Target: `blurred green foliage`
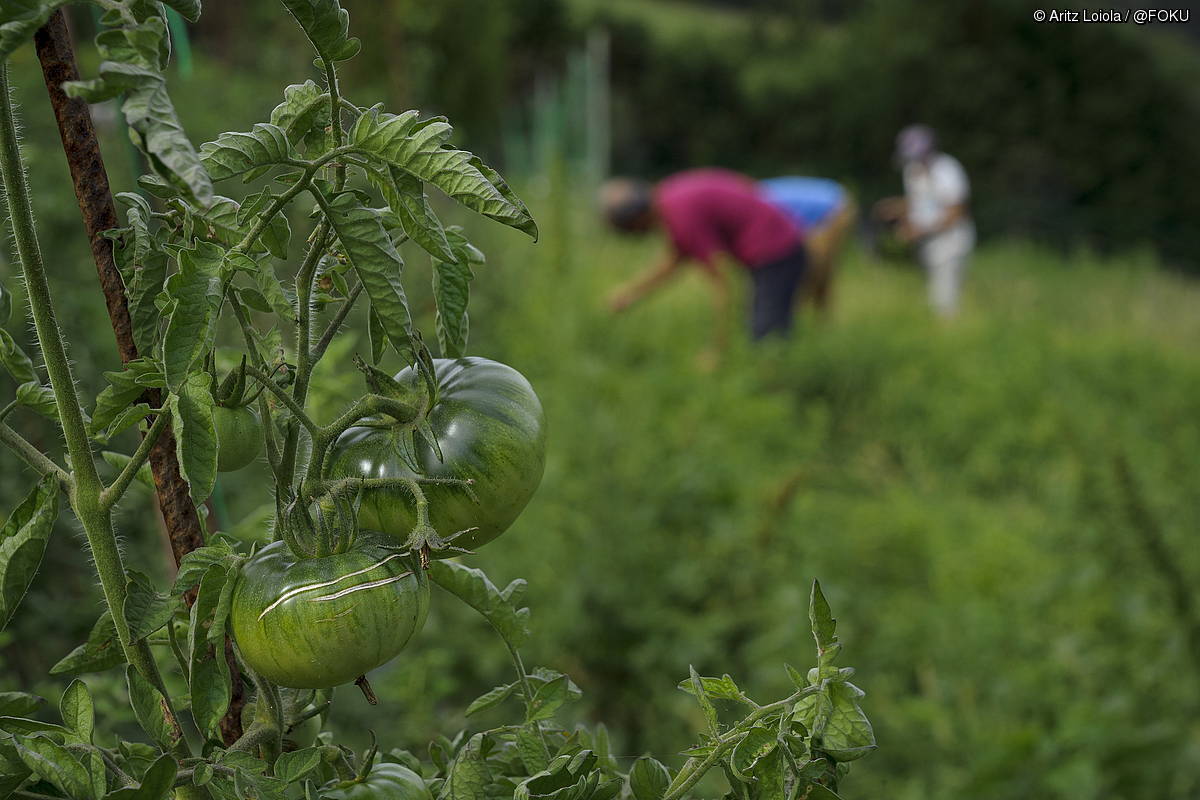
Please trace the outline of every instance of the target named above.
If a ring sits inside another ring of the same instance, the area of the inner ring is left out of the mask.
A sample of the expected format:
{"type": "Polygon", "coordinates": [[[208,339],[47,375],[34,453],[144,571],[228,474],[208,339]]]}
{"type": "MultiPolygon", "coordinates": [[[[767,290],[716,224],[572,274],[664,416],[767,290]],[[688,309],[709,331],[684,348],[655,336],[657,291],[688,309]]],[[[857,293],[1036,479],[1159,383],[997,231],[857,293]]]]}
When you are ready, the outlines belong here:
{"type": "MultiPolygon", "coordinates": [[[[665,755],[685,745],[696,711],[672,687],[692,663],[703,672],[731,671],[758,698],[781,689],[778,660],[806,658],[805,587],[821,578],[862,677],[881,750],[855,773],[856,796],[899,798],[1191,798],[1200,793],[1199,665],[1188,651],[1189,620],[1179,617],[1113,464],[1122,455],[1177,567],[1195,583],[1200,379],[1196,285],[1160,271],[1149,253],[1106,258],[998,242],[983,248],[973,268],[964,318],[947,327],[927,318],[920,275],[852,258],[837,287],[837,310],[825,326],[809,320],[792,342],[736,351],[718,374],[699,373],[693,358],[708,337],[709,307],[697,278],[619,319],[602,311],[604,292],[652,258],[651,244],[609,239],[588,220],[588,186],[530,180],[524,194],[545,228],[540,246],[482,224],[470,229],[489,257],[473,289],[471,352],[510,362],[532,380],[548,409],[551,454],[543,487],[515,528],[472,560],[500,580],[528,577],[535,626],[529,659],[569,671],[584,691],[587,716],[607,722],[626,767],[646,748],[665,755]]],[[[910,2],[857,4],[816,24],[703,26],[717,46],[688,45],[626,2],[612,4],[618,165],[654,172],[707,161],[769,173],[811,171],[851,180],[865,198],[896,183],[887,165],[894,128],[918,116],[935,124],[971,170],[985,227],[1108,244],[1148,241],[1172,254],[1193,246],[1196,187],[1195,96],[1184,93],[1194,57],[1161,33],[1096,26],[1037,27],[1000,0],[928,6],[910,2]]],[[[508,104],[589,22],[589,8],[541,0],[494,4],[457,0],[444,8],[490,21],[469,33],[449,24],[437,4],[418,4],[419,26],[387,17],[388,4],[353,10],[355,32],[399,30],[396,61],[349,62],[354,98],[417,106],[434,95],[477,142],[496,135],[508,104]],[[470,70],[442,70],[446,53],[468,50],[470,70]]],[[[503,646],[468,612],[442,599],[412,651],[373,678],[383,706],[341,703],[333,723],[352,737],[371,727],[388,746],[406,746],[461,727],[464,705],[488,686],[509,680],[503,646]]],[[[278,86],[312,75],[291,28],[255,3],[210,3],[197,37],[196,74],[170,88],[195,141],[247,126],[278,102],[278,86]]],[[[14,58],[41,235],[80,382],[94,391],[117,359],[30,47],[14,58]]],[[[79,535],[61,523],[25,610],[0,641],[0,689],[22,687],[55,698],[65,685],[39,676],[84,637],[98,609],[79,535]]],[[[219,484],[212,509],[217,527],[268,536],[266,468],[258,464],[219,484]]],[[[166,573],[168,556],[146,491],[127,500],[121,530],[131,562],[166,573]]],[[[347,337],[319,374],[316,413],[325,419],[362,390],[349,358],[367,345],[347,337]]],[[[131,190],[133,168],[111,110],[97,107],[115,190],[131,190]]],[[[0,508],[11,509],[33,478],[1,456],[0,508]]],[[[125,689],[116,677],[88,682],[109,720],[125,689]]],[[[48,426],[27,415],[16,423],[44,448],[59,446],[48,426]]],[[[665,18],[689,35],[685,3],[665,18]]],[[[784,2],[762,12],[769,22],[795,10],[784,2]]],[[[0,277],[19,294],[10,266],[0,263],[0,277]]],[[[413,306],[430,311],[427,295],[414,291],[413,306]]],[[[418,275],[428,262],[409,252],[418,275]]]]}

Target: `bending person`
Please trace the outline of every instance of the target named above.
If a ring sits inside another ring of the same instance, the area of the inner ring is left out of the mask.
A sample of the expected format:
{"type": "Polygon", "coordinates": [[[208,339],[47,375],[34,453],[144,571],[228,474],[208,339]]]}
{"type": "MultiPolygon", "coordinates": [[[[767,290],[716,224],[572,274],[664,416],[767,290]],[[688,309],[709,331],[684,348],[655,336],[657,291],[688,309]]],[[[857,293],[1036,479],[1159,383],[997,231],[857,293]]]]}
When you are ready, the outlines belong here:
{"type": "Polygon", "coordinates": [[[609,305],[614,312],[622,311],[671,280],[687,262],[697,265],[710,280],[716,302],[715,345],[719,353],[727,345],[730,296],[727,278],[718,261],[724,254],[745,269],[753,284],[750,326],[752,337],[757,340],[771,334],[785,334],[791,329],[794,299],[806,273],[807,258],[802,231],[786,214],[765,199],[757,183],[737,173],[718,169],[700,169],[674,174],[654,186],[640,180],[613,179],[603,186],[600,199],[607,222],[622,233],[645,233],[661,229],[666,233],[670,246],[659,262],[613,293],[609,305]]]}
{"type": "Polygon", "coordinates": [[[849,193],[836,181],[822,178],[790,176],[764,180],[760,184],[767,199],[787,213],[804,231],[809,260],[808,273],[799,302],[810,301],[821,312],[828,308],[836,266],[848,236],[857,219],[857,207],[849,193]]]}

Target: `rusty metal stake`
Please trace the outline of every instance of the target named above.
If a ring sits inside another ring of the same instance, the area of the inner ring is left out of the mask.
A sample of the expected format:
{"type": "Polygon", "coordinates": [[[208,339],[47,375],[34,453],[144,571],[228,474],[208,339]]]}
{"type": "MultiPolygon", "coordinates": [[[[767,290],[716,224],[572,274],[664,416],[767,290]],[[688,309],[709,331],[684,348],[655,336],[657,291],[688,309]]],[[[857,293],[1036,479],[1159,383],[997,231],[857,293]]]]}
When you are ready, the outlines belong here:
{"type": "MultiPolygon", "coordinates": [[[[120,225],[89,107],[83,99],[67,97],[62,88],[63,82],[80,79],[64,10],[59,9],[35,35],[35,44],[51,105],[54,113],[120,356],[124,364],[138,357],[122,279],[114,259],[112,243],[101,234],[120,225]]],[[[151,451],[149,459],[159,503],[176,565],[189,552],[204,545],[201,524],[187,484],[182,475],[175,451],[175,439],[168,424],[151,451]]],[[[241,735],[241,702],[233,702],[221,727],[227,745],[241,735]]],[[[240,674],[236,660],[230,657],[230,666],[235,698],[242,699],[240,674]]],[[[161,392],[149,388],[140,399],[156,409],[162,406],[161,392]]]]}

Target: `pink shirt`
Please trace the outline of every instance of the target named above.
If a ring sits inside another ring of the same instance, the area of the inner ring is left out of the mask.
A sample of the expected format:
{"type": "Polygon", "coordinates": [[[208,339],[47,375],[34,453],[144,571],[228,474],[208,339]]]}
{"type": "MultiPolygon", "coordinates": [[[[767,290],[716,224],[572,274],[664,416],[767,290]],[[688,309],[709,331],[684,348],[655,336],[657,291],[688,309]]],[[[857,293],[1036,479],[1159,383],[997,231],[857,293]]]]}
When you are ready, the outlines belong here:
{"type": "Polygon", "coordinates": [[[678,173],[660,182],[655,191],[656,209],[679,255],[711,264],[716,253],[726,252],[750,269],[781,259],[802,245],[802,234],[796,225],[781,211],[762,197],[755,182],[734,172],[717,169],[702,169],[678,173]]]}

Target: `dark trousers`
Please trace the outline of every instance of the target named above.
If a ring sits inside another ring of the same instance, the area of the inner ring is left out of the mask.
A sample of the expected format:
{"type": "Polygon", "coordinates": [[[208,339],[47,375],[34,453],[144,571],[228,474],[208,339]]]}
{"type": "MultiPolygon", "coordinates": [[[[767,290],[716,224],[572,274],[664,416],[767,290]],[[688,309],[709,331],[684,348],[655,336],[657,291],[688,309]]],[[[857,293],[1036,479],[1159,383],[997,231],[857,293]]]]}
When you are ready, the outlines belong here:
{"type": "Polygon", "coordinates": [[[753,295],[751,313],[751,335],[755,341],[774,333],[787,334],[791,327],[795,296],[803,281],[807,267],[806,249],[802,246],[783,257],[750,270],[753,282],[753,295]]]}

